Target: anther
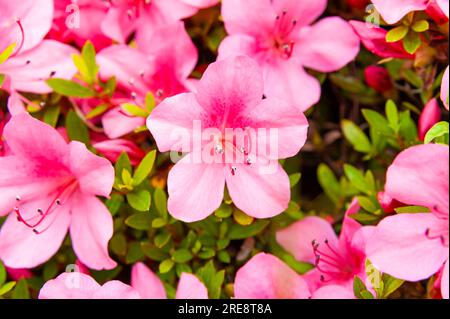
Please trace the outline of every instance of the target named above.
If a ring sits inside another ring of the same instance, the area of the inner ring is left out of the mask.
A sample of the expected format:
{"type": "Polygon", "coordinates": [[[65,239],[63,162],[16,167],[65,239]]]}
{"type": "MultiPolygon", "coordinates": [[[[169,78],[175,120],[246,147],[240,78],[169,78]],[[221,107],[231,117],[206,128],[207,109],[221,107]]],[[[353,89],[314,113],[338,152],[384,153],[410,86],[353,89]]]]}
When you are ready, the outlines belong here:
{"type": "Polygon", "coordinates": [[[55,203],[60,206],[61,206],[61,200],[60,199],[56,199],[55,203]]]}
{"type": "Polygon", "coordinates": [[[234,177],[235,176],[237,169],[237,167],[233,166],[231,168],[231,173],[234,177]]]}

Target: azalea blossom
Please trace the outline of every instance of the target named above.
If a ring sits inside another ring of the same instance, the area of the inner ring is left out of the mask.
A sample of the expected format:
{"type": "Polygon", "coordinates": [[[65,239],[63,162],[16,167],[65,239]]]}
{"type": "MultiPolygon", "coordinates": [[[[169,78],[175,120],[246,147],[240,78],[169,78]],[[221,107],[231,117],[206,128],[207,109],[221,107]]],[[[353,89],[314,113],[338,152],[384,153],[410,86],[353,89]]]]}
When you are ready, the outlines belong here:
{"type": "Polygon", "coordinates": [[[288,206],[290,191],[288,176],[278,163],[278,159],[294,156],[304,144],[308,126],[306,118],[297,108],[281,100],[271,98],[263,99],[263,74],[258,65],[250,58],[242,56],[223,60],[210,65],[197,86],[197,92],[181,94],[166,99],[154,109],[147,121],[147,125],[155,140],[160,151],[187,152],[186,156],[176,163],[169,173],[168,182],[168,209],[172,216],[183,221],[190,222],[204,219],[220,206],[223,198],[225,183],[235,205],[249,215],[258,218],[268,218],[283,212],[288,206]],[[265,136],[256,136],[255,131],[262,131],[265,136]],[[271,169],[270,172],[261,173],[266,168],[271,169]],[[268,132],[275,132],[274,136],[269,136],[268,132]],[[207,136],[206,140],[201,140],[202,136],[207,136]],[[251,145],[260,145],[252,149],[251,145]],[[235,133],[240,133],[237,140],[235,133]]]}
{"type": "Polygon", "coordinates": [[[102,285],[98,284],[91,276],[78,272],[69,272],[60,274],[57,278],[47,281],[41,289],[39,293],[39,299],[140,299],[141,297],[138,292],[132,287],[117,280],[110,281],[102,285]]]}
{"type": "Polygon", "coordinates": [[[249,0],[245,1],[235,0],[223,0],[222,5],[222,14],[227,32],[229,36],[224,39],[219,48],[219,59],[234,55],[247,55],[255,59],[263,69],[264,79],[264,94],[269,97],[276,97],[285,100],[303,111],[319,101],[321,89],[317,79],[305,71],[304,67],[323,72],[330,72],[338,70],[354,59],[359,51],[359,40],[349,24],[339,17],[327,17],[311,25],[325,10],[327,4],[327,0],[249,0]]]}
{"type": "Polygon", "coordinates": [[[113,108],[102,117],[102,122],[106,135],[110,138],[116,138],[129,133],[135,129],[145,124],[145,118],[131,115],[122,110],[120,105],[124,103],[134,103],[144,108],[145,98],[148,92],[152,93],[157,104],[166,98],[179,93],[188,92],[191,84],[188,78],[196,65],[198,53],[195,47],[185,30],[183,22],[177,22],[170,25],[159,28],[157,32],[152,35],[145,46],[140,46],[139,50],[123,45],[112,46],[101,51],[98,55],[98,63],[100,67],[100,76],[106,79],[115,76],[119,87],[118,92],[113,99],[113,108]]]}
{"type": "Polygon", "coordinates": [[[48,260],[57,252],[69,230],[75,255],[91,269],[113,269],[117,264],[108,256],[108,242],[113,232],[113,223],[111,215],[106,207],[96,196],[109,196],[114,180],[114,169],[108,161],[89,152],[84,144],[74,141],[67,144],[59,133],[48,125],[33,118],[27,114],[13,116],[5,127],[3,136],[10,150],[8,155],[0,158],[0,215],[9,215],[0,230],[0,258],[9,268],[33,268],[48,260]]]}
{"type": "Polygon", "coordinates": [[[341,232],[338,238],[329,222],[321,218],[313,216],[307,217],[277,232],[276,237],[278,243],[299,261],[314,264],[315,268],[307,273],[305,277],[313,294],[317,294],[321,298],[335,298],[338,296],[332,291],[341,292],[346,296],[353,296],[353,280],[356,275],[362,280],[366,279],[365,263],[366,259],[365,250],[366,241],[374,227],[367,226],[363,227],[349,216],[357,213],[360,208],[356,198],[351,204],[345,215],[341,232]]]}
{"type": "Polygon", "coordinates": [[[377,226],[368,241],[366,249],[367,255],[376,268],[397,278],[412,281],[419,281],[430,277],[442,269],[441,290],[443,298],[449,298],[449,264],[448,260],[449,252],[449,147],[445,145],[433,144],[425,144],[411,147],[400,153],[389,168],[387,173],[385,191],[393,198],[408,205],[424,206],[432,212],[425,213],[403,213],[384,218],[377,226]]]}
{"type": "MultiPolygon", "coordinates": [[[[134,265],[132,269],[131,282],[131,286],[137,290],[143,299],[166,299],[167,297],[164,286],[160,279],[143,263],[139,262],[134,265]]],[[[204,285],[195,275],[187,273],[182,273],[178,285],[175,298],[178,299],[208,299],[208,293],[207,289],[204,285]]]]}
{"type": "Polygon", "coordinates": [[[279,259],[271,254],[259,253],[251,258],[248,262],[237,271],[234,284],[234,294],[236,299],[307,299],[311,297],[306,281],[297,273],[279,259]]]}
{"type": "Polygon", "coordinates": [[[43,40],[51,27],[53,15],[53,1],[45,0],[25,0],[18,2],[6,0],[0,0],[0,53],[4,52],[9,46],[14,45],[13,51],[9,58],[0,66],[0,74],[6,75],[9,80],[7,88],[10,92],[15,90],[36,93],[48,93],[52,91],[44,81],[52,77],[70,78],[77,72],[70,56],[77,51],[71,47],[53,40],[43,40]]]}

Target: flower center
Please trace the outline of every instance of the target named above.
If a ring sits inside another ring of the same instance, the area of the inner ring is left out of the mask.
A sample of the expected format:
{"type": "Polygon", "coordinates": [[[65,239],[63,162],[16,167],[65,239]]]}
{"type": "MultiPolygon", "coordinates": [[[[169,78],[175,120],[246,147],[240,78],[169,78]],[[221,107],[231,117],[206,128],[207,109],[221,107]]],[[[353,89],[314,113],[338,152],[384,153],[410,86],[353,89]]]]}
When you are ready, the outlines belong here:
{"type": "Polygon", "coordinates": [[[295,44],[295,41],[289,38],[291,34],[295,28],[297,24],[297,20],[289,18],[287,11],[283,11],[281,14],[276,16],[274,30],[274,35],[275,35],[273,44],[275,49],[284,59],[288,59],[292,56],[295,44]]]}

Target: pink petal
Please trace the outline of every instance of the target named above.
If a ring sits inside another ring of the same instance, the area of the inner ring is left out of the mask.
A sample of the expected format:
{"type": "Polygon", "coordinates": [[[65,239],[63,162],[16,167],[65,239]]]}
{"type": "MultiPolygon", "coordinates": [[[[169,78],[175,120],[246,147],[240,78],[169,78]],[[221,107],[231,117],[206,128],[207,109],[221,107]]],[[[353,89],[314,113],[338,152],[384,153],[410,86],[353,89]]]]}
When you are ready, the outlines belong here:
{"type": "Polygon", "coordinates": [[[416,214],[400,214],[393,216],[387,217],[379,223],[367,244],[366,251],[368,258],[376,268],[393,276],[402,279],[410,281],[416,281],[428,278],[437,272],[448,258],[449,255],[448,248],[443,245],[440,238],[431,239],[426,236],[427,229],[430,229],[432,234],[434,229],[441,229],[447,226],[447,237],[448,235],[448,221],[439,219],[430,213],[418,213],[416,214]]]}
{"type": "Polygon", "coordinates": [[[131,280],[131,284],[133,288],[135,288],[143,299],[166,299],[166,292],[164,286],[159,277],[154,274],[145,264],[139,262],[132,266],[131,280]]]}
{"type": "Polygon", "coordinates": [[[407,14],[412,11],[421,11],[426,9],[427,5],[427,1],[421,0],[403,0],[399,1],[385,0],[371,0],[377,10],[388,24],[394,24],[403,18],[407,14]]]}
{"type": "Polygon", "coordinates": [[[319,101],[321,92],[320,84],[318,80],[314,77],[305,72],[300,62],[295,56],[288,60],[279,60],[263,65],[264,74],[265,94],[269,97],[275,97],[286,101],[291,105],[296,106],[300,111],[304,111],[319,101]]]}
{"type": "Polygon", "coordinates": [[[240,299],[307,299],[310,295],[308,287],[303,278],[291,269],[279,259],[271,254],[259,253],[252,258],[242,267],[237,272],[234,287],[235,298],[240,299]]]}
{"type": "Polygon", "coordinates": [[[441,9],[447,17],[448,19],[449,15],[449,1],[447,0],[436,0],[437,3],[441,9]]]}
{"type": "Polygon", "coordinates": [[[96,291],[100,289],[100,285],[91,277],[82,273],[74,272],[69,273],[63,273],[56,278],[46,282],[39,292],[39,299],[91,299],[96,291]]]}
{"type": "Polygon", "coordinates": [[[16,93],[18,92],[12,91],[8,100],[8,110],[12,116],[13,116],[21,114],[26,113],[26,110],[24,104],[19,97],[20,96],[16,93]]]}
{"type": "Polygon", "coordinates": [[[312,26],[303,29],[299,39],[294,49],[294,55],[297,55],[303,65],[310,68],[323,72],[330,72],[338,70],[347,64],[355,58],[359,51],[359,38],[355,33],[350,25],[344,20],[338,17],[328,17],[321,20],[312,26]]]}
{"type": "Polygon", "coordinates": [[[309,25],[313,22],[320,16],[323,14],[327,6],[327,0],[303,0],[299,1],[285,0],[278,0],[273,2],[273,7],[278,14],[283,13],[281,12],[286,11],[289,18],[294,19],[298,22],[300,26],[304,26],[309,25]]]}
{"type": "Polygon", "coordinates": [[[449,163],[449,147],[444,145],[432,144],[425,144],[411,147],[400,153],[389,168],[387,174],[385,189],[389,196],[401,202],[411,205],[418,205],[428,207],[433,210],[436,214],[448,219],[449,209],[449,168],[447,164],[449,163]]]}
{"type": "Polygon", "coordinates": [[[111,214],[103,203],[94,196],[89,196],[78,193],[72,196],[71,205],[72,221],[70,227],[70,232],[74,251],[78,258],[88,267],[95,270],[108,269],[113,269],[117,264],[109,257],[108,248],[108,242],[111,238],[113,233],[113,222],[111,214]]]}
{"type": "Polygon", "coordinates": [[[431,99],[425,106],[420,116],[418,124],[419,138],[422,142],[424,140],[425,136],[429,129],[430,129],[440,120],[441,116],[441,111],[436,99],[431,99]]]}
{"type": "Polygon", "coordinates": [[[236,34],[234,35],[230,35],[224,38],[220,44],[218,51],[219,53],[218,60],[222,60],[229,57],[242,55],[246,55],[252,57],[257,57],[257,45],[256,38],[243,34],[236,34]]]}
{"type": "Polygon", "coordinates": [[[138,291],[128,285],[116,280],[110,281],[106,283],[100,288],[93,293],[92,299],[141,299],[140,295],[139,295],[138,291]]]}
{"type": "Polygon", "coordinates": [[[179,282],[176,294],[176,299],[208,299],[208,292],[205,286],[195,275],[187,273],[182,273],[179,282]]]}
{"type": "Polygon", "coordinates": [[[25,0],[18,2],[4,0],[0,0],[0,6],[2,9],[0,13],[0,21],[2,21],[2,25],[0,28],[0,53],[12,43],[16,43],[16,50],[20,48],[20,44],[23,42],[20,52],[26,51],[34,47],[40,43],[51,28],[53,13],[53,5],[52,1],[42,0],[25,0]],[[21,34],[19,25],[15,21],[16,17],[19,19],[24,31],[24,36],[21,34]]]}
{"type": "Polygon", "coordinates": [[[110,8],[104,18],[101,24],[101,29],[105,35],[112,39],[120,43],[125,43],[130,34],[135,30],[136,26],[136,19],[130,19],[127,13],[128,8],[128,4],[119,4],[110,8]]]}
{"type": "Polygon", "coordinates": [[[5,63],[0,66],[1,72],[8,75],[11,79],[12,88],[16,90],[35,93],[49,93],[52,91],[45,81],[52,77],[58,78],[71,79],[77,71],[72,60],[71,55],[77,52],[75,49],[67,45],[51,40],[44,40],[37,46],[12,58],[8,59],[5,63]]]}
{"type": "MultiPolygon", "coordinates": [[[[44,219],[43,223],[35,228],[43,233],[37,234],[34,233],[32,228],[19,221],[14,213],[10,214],[0,230],[0,258],[6,266],[13,268],[33,268],[49,260],[59,249],[67,233],[70,221],[69,205],[63,205],[58,207],[48,216],[44,219]]],[[[40,217],[37,212],[38,207],[44,209],[49,206],[52,198],[43,198],[38,200],[30,201],[20,206],[22,217],[26,220],[33,218],[30,223],[36,223],[40,217]]]]}
{"type": "Polygon", "coordinates": [[[115,177],[114,169],[110,162],[106,159],[93,154],[86,148],[85,144],[73,140],[69,145],[70,151],[69,159],[70,163],[71,173],[77,178],[79,185],[81,191],[86,194],[97,195],[107,197],[111,192],[114,181],[114,175],[115,177]]]}
{"type": "Polygon", "coordinates": [[[441,293],[443,298],[445,299],[449,299],[449,260],[447,260],[444,266],[443,271],[441,282],[441,293]]]}
{"type": "Polygon", "coordinates": [[[209,66],[197,86],[197,99],[200,105],[209,112],[209,117],[221,116],[227,112],[230,117],[238,117],[239,113],[251,109],[260,103],[262,99],[264,87],[262,73],[260,68],[256,62],[248,57],[242,56],[238,56],[225,59],[214,63],[209,66]]]}
{"type": "Polygon", "coordinates": [[[222,164],[204,164],[194,162],[193,154],[189,154],[182,159],[170,170],[168,178],[168,191],[169,195],[168,204],[168,209],[171,215],[175,218],[185,222],[192,222],[202,220],[214,212],[220,205],[222,201],[225,183],[222,164]]]}
{"type": "Polygon", "coordinates": [[[192,6],[187,4],[183,1],[177,0],[153,0],[154,3],[158,8],[167,21],[171,21],[171,22],[183,19],[189,17],[193,15],[197,12],[197,8],[193,8],[192,6]]]}
{"type": "Polygon", "coordinates": [[[230,167],[224,167],[227,188],[234,204],[245,213],[256,218],[269,218],[278,215],[288,208],[290,197],[290,190],[289,177],[281,166],[277,161],[270,161],[268,165],[263,164],[256,162],[250,165],[242,164],[234,164],[237,169],[233,176],[230,167]]]}
{"type": "Polygon", "coordinates": [[[348,208],[345,214],[339,239],[341,243],[345,245],[349,244],[352,240],[355,233],[363,227],[355,220],[350,216],[358,213],[360,209],[360,206],[357,199],[354,198],[348,208]]]}
{"type": "Polygon", "coordinates": [[[259,35],[266,34],[274,27],[276,15],[270,3],[270,0],[248,0],[244,1],[238,0],[222,0],[222,14],[226,30],[230,35],[241,33],[255,36],[259,35]]]}
{"type": "Polygon", "coordinates": [[[309,216],[311,217],[306,217],[300,221],[296,222],[288,227],[277,232],[276,235],[277,242],[286,250],[294,256],[298,261],[307,262],[313,264],[317,260],[313,250],[312,243],[315,240],[322,243],[327,240],[331,243],[337,243],[337,237],[330,223],[323,219],[315,216],[309,216]]]}
{"type": "Polygon", "coordinates": [[[155,108],[147,120],[147,125],[157,144],[158,148],[162,153],[171,150],[188,152],[192,151],[191,143],[193,140],[193,129],[194,121],[200,121],[206,117],[206,112],[199,104],[194,94],[190,93],[184,93],[166,99],[155,108]]]}
{"type": "Polygon", "coordinates": [[[180,0],[183,2],[192,6],[199,8],[205,8],[213,6],[219,3],[219,0],[180,0]]]}
{"type": "Polygon", "coordinates": [[[386,35],[387,31],[382,28],[376,26],[365,22],[355,21],[353,20],[349,22],[352,26],[367,50],[383,58],[414,59],[414,55],[412,55],[406,52],[401,42],[389,43],[386,42],[386,35]]]}
{"type": "Polygon", "coordinates": [[[102,118],[102,124],[104,128],[105,133],[109,138],[113,139],[121,137],[132,132],[139,127],[145,125],[145,119],[141,117],[130,116],[126,115],[122,112],[120,107],[117,107],[104,114],[102,118]]]}
{"type": "Polygon", "coordinates": [[[342,286],[336,285],[328,285],[323,287],[322,287],[315,291],[312,295],[312,299],[356,299],[352,290],[342,286]]]}
{"type": "Polygon", "coordinates": [[[449,67],[446,68],[442,81],[441,88],[441,99],[446,109],[449,110],[449,91],[448,93],[449,87],[449,67]]]}
{"type": "Polygon", "coordinates": [[[308,128],[308,122],[305,116],[295,107],[281,100],[272,98],[267,98],[248,112],[247,117],[254,122],[253,127],[260,129],[265,128],[265,135],[268,147],[274,147],[270,143],[270,130],[272,130],[274,135],[276,134],[277,141],[276,150],[270,149],[274,156],[268,155],[263,153],[259,154],[272,159],[288,158],[296,155],[303,146],[306,141],[308,128]]]}

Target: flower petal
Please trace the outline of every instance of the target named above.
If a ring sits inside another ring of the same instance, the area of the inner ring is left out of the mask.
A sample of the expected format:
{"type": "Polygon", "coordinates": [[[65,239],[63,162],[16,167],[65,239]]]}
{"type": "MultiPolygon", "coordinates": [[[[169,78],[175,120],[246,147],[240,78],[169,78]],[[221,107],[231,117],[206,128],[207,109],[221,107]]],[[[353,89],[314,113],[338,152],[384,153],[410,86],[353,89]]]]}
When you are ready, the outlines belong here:
{"type": "Polygon", "coordinates": [[[144,264],[141,261],[132,266],[131,280],[131,284],[133,288],[135,288],[143,299],[166,299],[166,292],[163,284],[157,275],[156,275],[144,264]]]}
{"type": "Polygon", "coordinates": [[[312,299],[356,299],[352,290],[351,290],[346,287],[341,286],[337,285],[329,285],[321,287],[312,294],[312,299]]]}
{"type": "Polygon", "coordinates": [[[182,273],[179,281],[177,290],[176,295],[176,299],[208,299],[208,292],[205,286],[195,275],[187,273],[182,273]]]}
{"type": "Polygon", "coordinates": [[[447,67],[445,71],[444,75],[442,79],[441,90],[441,99],[446,109],[449,110],[449,67],[447,67]]]}
{"type": "Polygon", "coordinates": [[[252,258],[242,267],[237,271],[234,286],[235,298],[240,299],[307,299],[310,295],[308,287],[306,283],[301,276],[296,273],[279,259],[271,254],[259,253],[252,258]]]}
{"type": "Polygon", "coordinates": [[[39,293],[39,299],[91,299],[96,291],[100,289],[100,285],[90,276],[79,272],[61,273],[57,278],[47,281],[41,289],[39,293]]]}
{"type": "Polygon", "coordinates": [[[419,0],[404,0],[400,1],[384,0],[371,0],[377,10],[388,24],[394,24],[403,18],[407,14],[412,11],[421,11],[426,9],[427,5],[427,1],[419,0]]]}
{"type": "Polygon", "coordinates": [[[140,295],[139,295],[138,291],[128,285],[116,280],[105,283],[102,287],[95,291],[92,297],[94,299],[141,299],[140,295]]]}
{"type": "Polygon", "coordinates": [[[441,284],[441,293],[443,298],[445,299],[449,299],[449,260],[447,260],[444,266],[442,275],[441,284]]]}

